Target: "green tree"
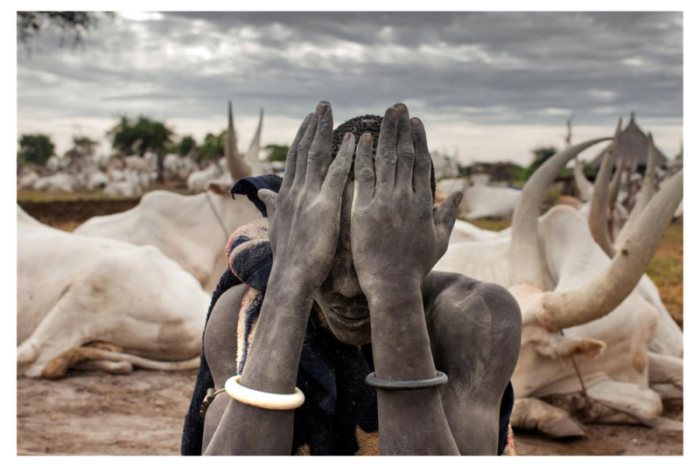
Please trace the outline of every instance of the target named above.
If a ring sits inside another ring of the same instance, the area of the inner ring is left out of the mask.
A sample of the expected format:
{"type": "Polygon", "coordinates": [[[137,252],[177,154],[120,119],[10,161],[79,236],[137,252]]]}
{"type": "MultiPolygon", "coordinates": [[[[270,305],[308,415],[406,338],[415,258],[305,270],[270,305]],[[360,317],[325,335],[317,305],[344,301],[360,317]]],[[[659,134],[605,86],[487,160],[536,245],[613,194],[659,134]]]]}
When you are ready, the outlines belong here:
{"type": "Polygon", "coordinates": [[[524,181],[527,181],[537,169],[549,159],[557,153],[557,149],[552,146],[543,147],[537,148],[532,151],[534,158],[533,162],[526,168],[523,175],[524,181]]]}
{"type": "Polygon", "coordinates": [[[23,134],[19,141],[20,148],[18,152],[18,158],[20,163],[41,166],[45,165],[49,158],[55,154],[55,146],[48,135],[42,134],[23,134]]]}
{"type": "MultiPolygon", "coordinates": [[[[52,29],[60,31],[60,47],[64,44],[66,36],[73,36],[73,47],[82,43],[84,35],[92,29],[96,28],[98,24],[98,13],[93,12],[27,11],[21,11],[17,13],[17,27],[18,41],[28,47],[31,40],[38,36],[42,30],[52,29]]],[[[100,15],[109,18],[113,18],[115,13],[109,12],[105,12],[100,15]]]]}
{"type": "Polygon", "coordinates": [[[217,159],[223,157],[225,153],[224,150],[226,129],[217,135],[209,133],[205,136],[204,141],[200,148],[200,152],[204,159],[217,159]]]}
{"type": "Polygon", "coordinates": [[[272,144],[265,146],[265,149],[270,150],[270,154],[269,161],[272,162],[277,161],[281,162],[285,162],[288,153],[290,148],[288,145],[277,145],[272,144]]]}
{"type": "Polygon", "coordinates": [[[71,159],[89,157],[94,155],[95,149],[98,145],[98,141],[90,139],[89,137],[79,136],[73,136],[73,147],[64,153],[64,157],[70,157],[71,159]]]}
{"type": "Polygon", "coordinates": [[[147,151],[153,151],[157,157],[158,179],[159,184],[164,182],[164,170],[163,163],[167,145],[172,143],[172,137],[174,133],[165,123],[154,120],[144,116],[139,116],[136,122],[125,116],[122,116],[117,124],[106,133],[111,137],[113,148],[121,155],[136,155],[143,157],[147,151]]]}
{"type": "Polygon", "coordinates": [[[197,144],[195,139],[191,136],[183,136],[177,146],[177,150],[179,155],[183,156],[187,156],[193,150],[197,150],[197,144]]]}

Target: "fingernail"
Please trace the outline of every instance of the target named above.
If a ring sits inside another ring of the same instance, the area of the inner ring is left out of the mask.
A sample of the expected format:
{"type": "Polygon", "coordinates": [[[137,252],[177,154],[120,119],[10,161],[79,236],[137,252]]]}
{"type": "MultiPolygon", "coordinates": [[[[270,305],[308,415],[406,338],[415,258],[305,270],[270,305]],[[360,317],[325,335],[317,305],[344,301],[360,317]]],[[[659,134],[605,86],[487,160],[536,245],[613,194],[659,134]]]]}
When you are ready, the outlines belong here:
{"type": "Polygon", "coordinates": [[[343,142],[346,142],[350,139],[351,133],[347,132],[347,134],[346,132],[343,138],[343,142]]]}
{"type": "Polygon", "coordinates": [[[399,115],[399,113],[397,109],[392,109],[390,113],[390,116],[391,120],[397,120],[399,115]]]}
{"type": "Polygon", "coordinates": [[[372,135],[370,133],[366,133],[364,136],[365,143],[370,144],[372,141],[372,135]]]}
{"type": "Polygon", "coordinates": [[[412,126],[417,127],[419,127],[421,123],[419,119],[417,118],[412,118],[411,121],[412,126]]]}
{"type": "Polygon", "coordinates": [[[320,104],[319,107],[319,112],[321,115],[325,114],[327,109],[328,109],[328,105],[326,104],[320,104]]]}
{"type": "Polygon", "coordinates": [[[398,103],[394,106],[399,112],[400,113],[404,114],[407,110],[407,107],[402,103],[398,103]]]}
{"type": "Polygon", "coordinates": [[[463,199],[464,195],[462,192],[458,192],[455,199],[455,206],[459,206],[461,203],[463,199]]]}

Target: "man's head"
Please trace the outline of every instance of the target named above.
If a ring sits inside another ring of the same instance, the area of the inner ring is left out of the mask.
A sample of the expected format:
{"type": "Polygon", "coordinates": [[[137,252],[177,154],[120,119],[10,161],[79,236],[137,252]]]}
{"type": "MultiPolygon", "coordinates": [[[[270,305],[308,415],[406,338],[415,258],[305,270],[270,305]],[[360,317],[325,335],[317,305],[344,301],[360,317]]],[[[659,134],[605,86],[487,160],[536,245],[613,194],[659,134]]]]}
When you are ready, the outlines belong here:
{"type": "MultiPolygon", "coordinates": [[[[350,237],[351,229],[351,210],[354,192],[354,169],[351,168],[343,195],[339,240],[333,264],[329,273],[318,292],[315,298],[319,304],[330,327],[335,336],[344,343],[356,345],[363,345],[371,342],[369,311],[367,299],[363,293],[354,267],[350,237]]],[[[332,156],[336,156],[346,132],[353,134],[357,142],[362,134],[368,133],[372,134],[374,155],[376,158],[376,150],[382,121],[382,117],[367,115],[348,120],[333,131],[332,156]]],[[[433,169],[431,172],[431,186],[434,199],[436,186],[433,169]]]]}

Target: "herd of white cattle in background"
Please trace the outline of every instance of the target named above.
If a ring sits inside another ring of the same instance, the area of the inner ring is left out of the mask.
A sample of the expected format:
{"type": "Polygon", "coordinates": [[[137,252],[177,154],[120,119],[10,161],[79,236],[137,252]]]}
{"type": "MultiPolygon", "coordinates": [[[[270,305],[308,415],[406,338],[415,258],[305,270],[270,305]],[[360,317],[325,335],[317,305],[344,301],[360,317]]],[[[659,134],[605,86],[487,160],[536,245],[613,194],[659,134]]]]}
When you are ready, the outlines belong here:
{"type": "MultiPolygon", "coordinates": [[[[49,160],[44,168],[23,167],[18,177],[18,189],[31,189],[39,191],[55,193],[73,193],[88,190],[103,190],[105,195],[132,197],[141,195],[150,188],[157,178],[157,158],[154,153],[148,152],[143,156],[112,157],[101,155],[77,159],[53,156],[49,160]]],[[[204,192],[211,183],[233,184],[226,158],[206,161],[198,165],[191,157],[168,154],[163,158],[164,176],[166,183],[180,187],[185,187],[192,193],[204,192]]],[[[280,169],[279,164],[270,163],[261,161],[260,139],[263,116],[261,112],[258,129],[247,153],[239,156],[259,173],[270,173],[280,169]]]]}
{"type": "MultiPolygon", "coordinates": [[[[593,185],[577,174],[578,199],[540,215],[542,201],[561,169],[587,147],[614,138],[602,138],[566,148],[543,164],[521,190],[489,185],[484,176],[440,180],[439,192],[465,191],[464,212],[469,218],[513,216],[512,228],[495,233],[458,220],[447,252],[434,269],[455,272],[508,288],[520,304],[523,316],[522,354],[513,378],[517,399],[513,426],[537,429],[556,437],[583,435],[584,429],[575,418],[614,423],[637,423],[678,430],[678,423],[661,418],[662,400],[683,396],[683,333],[662,304],[657,288],[644,272],[670,220],[682,200],[682,162],[663,173],[653,171],[653,149],[649,155],[648,173],[642,178],[619,170],[611,177],[619,127],[593,185]],[[582,403],[581,384],[587,389],[582,403]]],[[[133,367],[175,369],[196,367],[209,296],[226,266],[222,249],[233,230],[261,216],[247,198],[233,200],[228,192],[233,180],[270,171],[253,156],[260,148],[260,126],[245,157],[238,152],[230,113],[225,156],[221,164],[197,170],[180,156],[166,157],[167,176],[178,176],[199,194],[185,195],[155,190],[144,195],[138,206],[122,213],[92,218],[70,234],[42,225],[18,208],[18,371],[25,376],[57,378],[72,367],[129,373],[133,367]]],[[[62,171],[31,181],[29,173],[21,175],[18,185],[73,187],[101,183],[105,190],[119,191],[119,182],[145,190],[155,177],[151,158],[101,161],[66,178],[62,171]]],[[[436,178],[451,170],[449,160],[436,163],[436,178]]]]}

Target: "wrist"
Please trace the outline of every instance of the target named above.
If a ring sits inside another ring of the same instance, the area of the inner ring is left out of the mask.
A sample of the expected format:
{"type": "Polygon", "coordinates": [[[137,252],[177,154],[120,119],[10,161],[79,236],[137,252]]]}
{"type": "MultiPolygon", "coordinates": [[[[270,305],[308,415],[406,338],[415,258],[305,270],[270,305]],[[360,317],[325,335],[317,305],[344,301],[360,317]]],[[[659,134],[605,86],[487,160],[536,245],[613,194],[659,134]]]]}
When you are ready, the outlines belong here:
{"type": "Polygon", "coordinates": [[[286,300],[303,299],[308,299],[312,298],[318,287],[314,285],[313,281],[309,276],[308,271],[304,271],[299,267],[292,266],[287,263],[280,261],[273,263],[266,289],[266,302],[268,297],[277,296],[283,296],[286,300]]]}
{"type": "Polygon", "coordinates": [[[408,279],[406,280],[401,280],[381,282],[376,282],[365,292],[371,309],[381,311],[382,310],[398,308],[412,308],[412,304],[417,302],[422,304],[422,293],[421,289],[422,281],[414,279],[408,279]]]}
{"type": "Polygon", "coordinates": [[[433,361],[423,304],[423,297],[419,286],[405,284],[401,289],[398,285],[383,289],[384,293],[370,299],[370,308],[372,343],[376,373],[378,378],[394,380],[414,380],[435,377],[435,366],[433,361]]]}

